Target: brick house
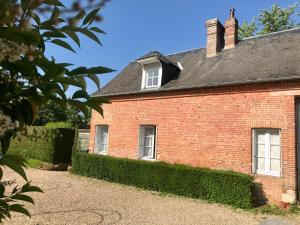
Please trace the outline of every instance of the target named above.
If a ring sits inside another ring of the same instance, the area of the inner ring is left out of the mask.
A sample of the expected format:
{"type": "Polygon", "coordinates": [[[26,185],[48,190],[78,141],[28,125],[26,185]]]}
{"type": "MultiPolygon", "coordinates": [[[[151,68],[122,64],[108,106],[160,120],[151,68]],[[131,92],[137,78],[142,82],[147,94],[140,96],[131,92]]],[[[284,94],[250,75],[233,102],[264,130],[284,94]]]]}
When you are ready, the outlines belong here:
{"type": "Polygon", "coordinates": [[[148,54],[131,63],[100,91],[93,95],[107,97],[112,103],[104,105],[104,119],[96,111],[92,112],[90,141],[89,148],[91,152],[134,159],[163,161],[217,169],[232,170],[253,175],[257,183],[261,184],[265,198],[270,202],[277,204],[294,202],[299,196],[299,172],[296,165],[300,163],[297,151],[299,109],[298,98],[300,94],[300,28],[246,39],[238,42],[238,23],[231,9],[230,17],[223,26],[216,18],[206,22],[207,34],[207,47],[168,55],[163,55],[155,51],[148,54]]]}

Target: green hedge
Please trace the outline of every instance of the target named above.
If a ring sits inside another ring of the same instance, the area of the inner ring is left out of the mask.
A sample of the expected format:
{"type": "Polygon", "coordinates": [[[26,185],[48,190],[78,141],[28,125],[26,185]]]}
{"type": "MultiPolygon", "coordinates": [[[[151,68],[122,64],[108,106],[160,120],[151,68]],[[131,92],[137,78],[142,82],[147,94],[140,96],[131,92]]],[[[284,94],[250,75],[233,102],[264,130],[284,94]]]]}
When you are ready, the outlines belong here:
{"type": "Polygon", "coordinates": [[[242,208],[249,208],[253,206],[253,194],[254,184],[251,176],[230,171],[225,171],[206,169],[174,164],[170,164],[162,162],[151,162],[136,160],[124,159],[105,156],[94,155],[85,153],[77,153],[73,155],[72,164],[72,170],[74,174],[96,178],[128,185],[132,185],[142,188],[179,195],[202,199],[214,202],[222,203],[242,208]]]}
{"type": "Polygon", "coordinates": [[[45,127],[50,128],[74,128],[74,126],[69,122],[48,122],[45,126],[45,127]]]}
{"type": "Polygon", "coordinates": [[[72,148],[74,140],[75,130],[70,128],[59,128],[33,127],[29,127],[26,131],[26,135],[13,139],[10,146],[9,151],[12,154],[16,154],[24,156],[26,158],[36,159],[44,162],[55,163],[53,164],[62,163],[71,163],[72,148]]]}

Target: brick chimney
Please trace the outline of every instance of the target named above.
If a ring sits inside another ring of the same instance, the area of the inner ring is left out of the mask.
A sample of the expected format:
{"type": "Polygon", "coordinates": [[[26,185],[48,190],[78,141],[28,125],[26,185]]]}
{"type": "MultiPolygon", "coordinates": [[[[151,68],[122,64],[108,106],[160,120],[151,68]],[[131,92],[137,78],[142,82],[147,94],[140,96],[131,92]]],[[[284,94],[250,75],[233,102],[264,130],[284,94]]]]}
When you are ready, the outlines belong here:
{"type": "Polygon", "coordinates": [[[207,47],[206,49],[207,53],[207,57],[213,57],[217,55],[217,53],[221,51],[224,47],[224,29],[223,25],[219,22],[217,18],[216,18],[214,19],[213,19],[206,21],[207,35],[207,47]]]}
{"type": "Polygon", "coordinates": [[[235,9],[233,8],[231,9],[230,10],[230,17],[225,23],[225,45],[224,49],[230,49],[235,47],[235,46],[238,42],[238,21],[235,17],[235,9]]]}

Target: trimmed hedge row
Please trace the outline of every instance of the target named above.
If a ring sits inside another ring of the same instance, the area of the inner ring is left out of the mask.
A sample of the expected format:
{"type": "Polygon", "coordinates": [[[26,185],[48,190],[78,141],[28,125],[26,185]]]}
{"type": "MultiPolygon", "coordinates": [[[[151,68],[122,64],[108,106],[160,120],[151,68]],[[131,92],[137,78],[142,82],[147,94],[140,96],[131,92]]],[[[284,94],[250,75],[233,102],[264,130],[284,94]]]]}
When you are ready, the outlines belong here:
{"type": "Polygon", "coordinates": [[[37,159],[42,161],[51,163],[55,164],[60,163],[70,163],[71,161],[72,149],[74,140],[75,130],[70,128],[58,128],[34,127],[29,127],[26,131],[26,135],[13,139],[10,146],[9,151],[12,154],[16,154],[21,155],[26,158],[37,159]]]}
{"type": "Polygon", "coordinates": [[[135,160],[117,158],[106,156],[102,156],[84,153],[77,153],[73,155],[72,164],[72,170],[74,174],[96,178],[128,185],[132,185],[142,188],[179,195],[202,199],[214,202],[226,204],[241,208],[251,208],[253,205],[253,196],[254,184],[251,176],[230,171],[213,170],[204,168],[199,168],[182,165],[163,163],[165,162],[151,162],[135,160]]]}

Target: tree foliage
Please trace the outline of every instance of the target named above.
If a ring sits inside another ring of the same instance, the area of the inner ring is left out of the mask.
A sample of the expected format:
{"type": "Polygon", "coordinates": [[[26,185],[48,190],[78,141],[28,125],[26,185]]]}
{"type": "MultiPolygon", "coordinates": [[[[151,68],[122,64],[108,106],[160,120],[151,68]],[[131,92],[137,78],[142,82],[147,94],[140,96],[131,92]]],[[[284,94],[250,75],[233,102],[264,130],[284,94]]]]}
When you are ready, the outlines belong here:
{"type": "Polygon", "coordinates": [[[79,128],[88,128],[88,126],[91,114],[91,113],[90,109],[87,114],[83,114],[80,110],[73,106],[69,105],[68,105],[64,108],[63,108],[59,105],[51,101],[50,101],[46,104],[38,107],[37,111],[37,115],[35,121],[34,120],[34,125],[43,126],[49,123],[50,122],[65,122],[72,125],[73,126],[79,128]]]}
{"type": "Polygon", "coordinates": [[[259,15],[254,18],[250,23],[243,21],[243,22],[239,30],[239,39],[247,38],[255,35],[266,34],[276,32],[293,28],[297,26],[297,23],[291,17],[295,15],[298,3],[294,3],[296,4],[289,6],[286,8],[281,8],[279,5],[275,4],[269,9],[260,10],[259,15]]]}
{"type": "Polygon", "coordinates": [[[86,79],[92,80],[100,89],[100,83],[97,75],[110,72],[111,69],[101,66],[89,68],[83,66],[75,68],[68,62],[58,62],[53,58],[48,58],[45,54],[48,44],[53,44],[75,53],[70,40],[80,47],[80,35],[84,35],[100,45],[99,34],[106,33],[98,27],[94,25],[94,21],[99,19],[100,8],[80,7],[80,0],[74,2],[70,10],[60,0],[0,0],[0,145],[0,221],[11,216],[10,212],[14,211],[28,215],[29,213],[19,201],[34,203],[26,192],[42,191],[28,181],[24,170],[25,160],[7,153],[11,139],[23,132],[25,127],[32,124],[36,116],[38,107],[51,101],[63,108],[69,105],[87,115],[91,108],[102,114],[102,104],[107,101],[100,97],[90,97],[86,90],[86,79]],[[3,167],[8,167],[12,169],[24,178],[25,184],[21,187],[16,186],[10,194],[7,193],[7,184],[2,181],[3,167]],[[77,88],[69,98],[65,93],[71,85],[77,88]]]}

